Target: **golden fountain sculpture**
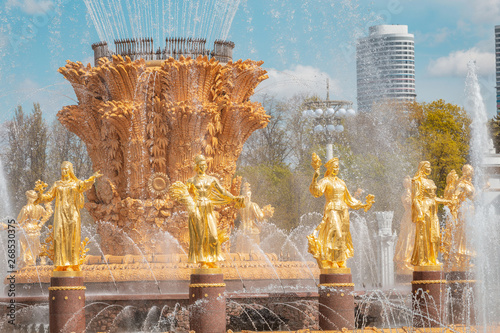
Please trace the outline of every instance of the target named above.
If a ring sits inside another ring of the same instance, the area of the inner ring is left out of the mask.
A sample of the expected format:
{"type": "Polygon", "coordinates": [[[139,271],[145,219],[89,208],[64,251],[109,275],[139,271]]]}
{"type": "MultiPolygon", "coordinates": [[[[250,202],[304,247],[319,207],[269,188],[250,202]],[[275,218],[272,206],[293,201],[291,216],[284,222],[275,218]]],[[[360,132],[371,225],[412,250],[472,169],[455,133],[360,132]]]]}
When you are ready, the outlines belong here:
{"type": "Polygon", "coordinates": [[[437,213],[438,209],[438,204],[451,204],[451,200],[436,197],[436,186],[434,182],[428,178],[431,172],[431,164],[427,161],[423,161],[419,163],[417,172],[412,180],[412,221],[416,224],[414,248],[411,260],[412,265],[417,266],[442,266],[438,259],[440,240],[440,227],[437,213]]]}
{"type": "Polygon", "coordinates": [[[404,208],[404,213],[400,225],[400,231],[395,250],[394,261],[396,265],[397,274],[402,275],[410,275],[413,271],[413,267],[411,263],[411,259],[413,251],[415,238],[415,225],[412,221],[411,216],[411,208],[412,204],[411,199],[411,184],[412,182],[410,176],[406,176],[403,182],[404,192],[401,198],[402,204],[404,208]]]}
{"type": "Polygon", "coordinates": [[[220,185],[218,180],[212,176],[206,175],[206,171],[208,166],[206,158],[202,155],[198,155],[195,159],[195,168],[196,175],[192,178],[188,179],[185,184],[179,181],[171,185],[169,192],[172,198],[182,203],[187,209],[189,216],[188,222],[189,234],[189,248],[188,261],[191,263],[199,263],[201,268],[217,268],[217,262],[225,260],[222,255],[221,244],[228,239],[227,235],[225,230],[218,230],[217,225],[217,215],[214,209],[214,205],[222,205],[234,202],[237,208],[244,206],[244,198],[241,196],[234,196],[220,185]]]}
{"type": "Polygon", "coordinates": [[[40,256],[41,248],[40,238],[41,234],[41,229],[53,213],[50,203],[45,203],[45,208],[40,205],[35,203],[38,197],[37,192],[30,190],[26,192],[27,204],[23,206],[17,217],[17,222],[22,230],[20,239],[19,239],[21,248],[20,257],[20,262],[21,266],[32,266],[36,265],[36,259],[40,256]]]}
{"type": "Polygon", "coordinates": [[[253,244],[260,245],[260,236],[262,225],[266,220],[274,215],[274,207],[267,205],[262,208],[256,203],[251,200],[251,185],[247,182],[243,184],[242,193],[244,197],[244,207],[239,209],[239,213],[241,218],[239,229],[241,233],[236,242],[236,252],[243,253],[250,253],[253,244]]]}
{"type": "Polygon", "coordinates": [[[350,230],[349,214],[348,209],[358,209],[363,208],[365,212],[369,210],[374,202],[374,196],[370,194],[366,196],[366,205],[351,196],[343,180],[337,177],[339,170],[339,158],[334,158],[326,162],[325,167],[327,168],[323,179],[319,180],[321,161],[317,155],[313,152],[312,159],[312,166],[315,171],[310,188],[311,194],[315,197],[321,197],[324,193],[326,201],[323,218],[321,222],[311,235],[308,236],[309,244],[309,251],[317,261],[318,264],[321,269],[333,269],[346,268],[346,260],[354,255],[354,252],[350,230]]]}
{"type": "Polygon", "coordinates": [[[475,195],[475,188],[472,183],[472,179],[474,171],[471,165],[467,164],[462,167],[462,177],[458,178],[456,172],[447,178],[447,190],[445,190],[445,198],[451,200],[450,211],[450,218],[447,219],[441,250],[443,254],[444,264],[444,270],[447,272],[453,271],[466,272],[472,267],[471,260],[475,253],[467,239],[466,221],[472,217],[474,213],[474,206],[473,202],[475,195]]]}
{"type": "Polygon", "coordinates": [[[52,232],[53,258],[54,271],[80,271],[81,257],[81,225],[80,210],[84,205],[84,198],[83,193],[91,188],[97,178],[103,176],[98,172],[94,173],[89,179],[83,181],[78,179],[74,174],[73,170],[73,166],[70,162],[66,161],[61,164],[61,180],[55,182],[53,186],[45,194],[44,191],[47,185],[40,181],[37,182],[35,190],[38,192],[38,197],[34,204],[50,202],[55,199],[55,207],[54,220],[52,232]]]}
{"type": "MultiPolygon", "coordinates": [[[[194,175],[191,163],[196,155],[202,154],[207,157],[207,168],[218,180],[221,186],[235,195],[239,193],[240,179],[234,177],[236,163],[245,142],[254,131],[267,125],[269,118],[261,104],[249,100],[258,84],[267,78],[265,70],[260,67],[264,63],[250,60],[222,63],[206,57],[172,59],[147,64],[144,59],[132,60],[114,54],[111,60],[102,57],[95,68],[78,62],[69,62],[58,71],[72,84],[78,100],[78,105],[66,106],[58,114],[59,120],[65,127],[79,136],[86,145],[95,170],[102,170],[104,176],[87,194],[88,201],[86,207],[95,221],[107,221],[109,225],[99,224],[97,230],[102,239],[101,246],[104,253],[112,255],[139,254],[138,249],[145,254],[152,254],[164,241],[161,231],[169,231],[186,249],[188,245],[187,214],[181,204],[175,202],[167,195],[170,184],[178,181],[185,182],[194,175]],[[127,240],[120,230],[126,233],[133,241],[127,240]]],[[[229,230],[236,215],[236,207],[224,205],[216,208],[219,215],[218,229],[229,230]]]]}

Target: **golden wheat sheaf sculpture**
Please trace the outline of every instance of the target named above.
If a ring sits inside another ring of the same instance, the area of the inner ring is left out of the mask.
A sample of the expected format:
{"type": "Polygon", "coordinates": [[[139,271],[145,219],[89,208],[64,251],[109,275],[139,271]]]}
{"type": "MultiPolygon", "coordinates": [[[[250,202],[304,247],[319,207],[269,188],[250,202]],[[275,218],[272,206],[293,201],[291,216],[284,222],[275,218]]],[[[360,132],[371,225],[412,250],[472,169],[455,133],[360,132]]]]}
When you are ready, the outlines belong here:
{"type": "MultiPolygon", "coordinates": [[[[196,155],[202,153],[209,159],[209,173],[217,175],[223,185],[235,194],[239,191],[239,179],[234,179],[236,163],[245,142],[254,131],[267,125],[269,118],[260,104],[249,100],[258,84],[267,78],[265,70],[260,67],[264,63],[248,60],[222,64],[206,57],[171,59],[166,60],[159,66],[148,66],[144,60],[131,61],[128,57],[113,56],[112,60],[104,58],[94,67],[77,62],[69,62],[58,71],[73,85],[79,104],[65,107],[57,114],[60,122],[84,141],[95,170],[100,170],[105,175],[88,196],[87,208],[95,220],[110,222],[98,225],[105,253],[119,255],[141,251],[146,253],[161,252],[163,244],[160,230],[170,232],[182,245],[187,240],[186,215],[169,197],[166,190],[169,184],[179,180],[184,182],[193,175],[192,161],[196,155]]],[[[222,207],[220,211],[220,228],[228,229],[234,220],[235,212],[232,208],[222,207]]]]}

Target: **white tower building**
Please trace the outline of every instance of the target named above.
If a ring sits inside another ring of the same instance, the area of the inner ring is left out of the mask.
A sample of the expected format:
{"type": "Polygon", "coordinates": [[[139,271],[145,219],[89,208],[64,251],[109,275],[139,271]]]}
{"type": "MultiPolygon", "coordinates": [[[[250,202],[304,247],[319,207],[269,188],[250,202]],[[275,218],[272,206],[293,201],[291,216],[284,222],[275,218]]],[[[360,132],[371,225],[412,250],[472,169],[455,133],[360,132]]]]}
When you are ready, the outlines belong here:
{"type": "Polygon", "coordinates": [[[370,111],[373,104],[383,100],[412,101],[416,99],[415,83],[414,34],[409,34],[407,25],[377,25],[369,28],[369,36],[358,40],[357,47],[357,90],[358,110],[363,111],[370,111]]]}

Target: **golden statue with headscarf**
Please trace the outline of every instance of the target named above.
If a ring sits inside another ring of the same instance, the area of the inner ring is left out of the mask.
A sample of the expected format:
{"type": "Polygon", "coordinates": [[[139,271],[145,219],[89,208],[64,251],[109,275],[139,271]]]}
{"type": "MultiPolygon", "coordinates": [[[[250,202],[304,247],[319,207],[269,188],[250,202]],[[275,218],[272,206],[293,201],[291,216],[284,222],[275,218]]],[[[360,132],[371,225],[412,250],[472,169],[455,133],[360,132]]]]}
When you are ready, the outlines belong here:
{"type": "Polygon", "coordinates": [[[55,199],[54,221],[53,225],[54,271],[80,271],[80,265],[81,223],[80,210],[84,205],[84,198],[83,193],[91,188],[97,178],[103,176],[98,172],[94,173],[88,180],[79,180],[74,174],[72,163],[66,161],[61,164],[61,180],[55,182],[53,186],[45,194],[43,189],[47,186],[38,180],[35,190],[38,192],[38,198],[34,204],[50,202],[55,199]]]}
{"type": "Polygon", "coordinates": [[[332,269],[345,268],[347,259],[353,256],[354,252],[350,230],[349,214],[348,209],[363,209],[368,212],[374,202],[374,196],[370,194],[366,196],[366,205],[351,196],[344,181],[337,177],[339,170],[339,158],[334,158],[325,163],[326,171],[323,178],[319,180],[321,161],[317,155],[313,152],[312,165],[315,171],[309,190],[314,197],[318,197],[325,195],[326,202],[322,221],[308,238],[309,242],[309,251],[317,261],[320,269],[332,269]]]}
{"type": "Polygon", "coordinates": [[[217,229],[217,217],[213,206],[227,204],[234,202],[237,208],[244,207],[244,198],[240,196],[234,196],[222,186],[215,177],[207,175],[206,171],[208,167],[206,158],[202,154],[195,157],[195,164],[194,168],[196,175],[186,181],[186,184],[178,181],[171,185],[169,193],[172,198],[180,202],[186,207],[188,214],[189,244],[189,251],[188,260],[192,263],[199,263],[202,268],[217,268],[217,262],[224,260],[221,248],[221,243],[226,240],[226,236],[224,232],[217,229]]]}

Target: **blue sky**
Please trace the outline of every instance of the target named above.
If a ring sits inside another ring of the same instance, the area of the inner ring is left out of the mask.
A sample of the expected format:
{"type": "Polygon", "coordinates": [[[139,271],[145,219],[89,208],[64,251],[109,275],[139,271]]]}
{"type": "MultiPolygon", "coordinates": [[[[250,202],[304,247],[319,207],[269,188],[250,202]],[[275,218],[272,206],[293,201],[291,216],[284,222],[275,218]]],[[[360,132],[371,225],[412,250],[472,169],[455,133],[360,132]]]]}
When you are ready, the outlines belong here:
{"type": "MultiPolygon", "coordinates": [[[[227,37],[236,43],[235,58],[262,60],[271,77],[257,88],[257,95],[272,94],[282,97],[301,92],[316,93],[326,96],[325,78],[330,78],[330,94],[332,98],[356,101],[355,39],[368,34],[368,26],[376,24],[404,24],[409,26],[409,32],[415,34],[416,84],[418,102],[428,102],[440,98],[460,105],[464,104],[464,84],[466,73],[466,65],[469,60],[476,60],[479,68],[480,82],[488,113],[492,116],[495,112],[494,25],[500,23],[500,0],[448,0],[426,1],[389,0],[385,1],[309,0],[241,0],[227,37]]],[[[0,121],[11,119],[15,107],[19,104],[30,110],[33,102],[40,102],[47,118],[52,120],[63,105],[75,104],[74,95],[70,86],[56,70],[67,60],[93,62],[91,44],[100,40],[83,0],[3,0],[0,6],[0,121]]]]}

